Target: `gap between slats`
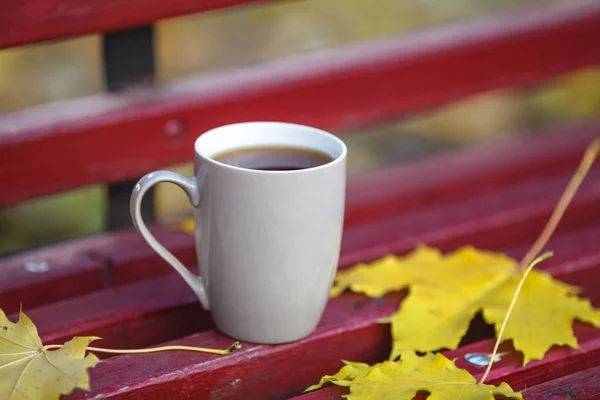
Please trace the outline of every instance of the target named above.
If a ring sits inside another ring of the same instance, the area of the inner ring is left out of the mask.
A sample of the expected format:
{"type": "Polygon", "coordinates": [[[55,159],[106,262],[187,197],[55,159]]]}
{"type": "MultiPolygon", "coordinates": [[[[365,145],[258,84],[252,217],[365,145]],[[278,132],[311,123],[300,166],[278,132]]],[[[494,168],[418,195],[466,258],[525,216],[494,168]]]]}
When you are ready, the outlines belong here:
{"type": "MultiPolygon", "coordinates": [[[[158,257],[141,238],[137,232],[131,230],[82,239],[15,256],[0,262],[0,307],[8,313],[18,310],[21,304],[27,309],[47,305],[51,303],[87,294],[99,290],[150,278],[172,272],[171,268],[158,257]],[[30,272],[25,267],[27,262],[47,262],[48,272],[30,272]]],[[[155,225],[151,230],[158,240],[162,243],[186,265],[193,265],[197,264],[192,237],[184,232],[177,232],[155,225]]]]}

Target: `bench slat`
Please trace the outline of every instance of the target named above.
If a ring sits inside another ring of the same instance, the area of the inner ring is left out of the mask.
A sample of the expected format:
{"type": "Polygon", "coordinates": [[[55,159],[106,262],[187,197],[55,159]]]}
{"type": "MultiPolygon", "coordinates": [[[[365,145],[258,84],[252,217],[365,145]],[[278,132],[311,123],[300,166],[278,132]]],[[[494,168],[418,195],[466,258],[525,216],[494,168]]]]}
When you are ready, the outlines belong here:
{"type": "MultiPolygon", "coordinates": [[[[45,343],[63,343],[75,336],[97,336],[103,339],[97,343],[100,347],[122,348],[143,348],[163,342],[176,339],[212,328],[213,324],[207,313],[203,311],[195,296],[179,276],[169,276],[149,280],[116,288],[100,290],[96,292],[33,309],[25,313],[36,322],[40,336],[45,343]]],[[[104,354],[97,354],[101,357],[108,356],[104,354]]],[[[16,319],[16,314],[10,318],[16,319]]]]}
{"type": "Polygon", "coordinates": [[[547,399],[564,400],[570,399],[585,400],[597,400],[600,396],[600,366],[596,366],[582,371],[555,379],[527,389],[524,393],[525,400],[547,399]]]}
{"type": "MultiPolygon", "coordinates": [[[[158,258],[136,231],[130,230],[123,232],[93,236],[20,254],[0,261],[0,306],[8,313],[14,312],[23,304],[25,310],[68,298],[89,293],[104,288],[121,285],[134,281],[172,272],[171,267],[162,262],[158,262],[158,258]],[[47,272],[31,272],[25,268],[27,262],[47,263],[47,272]]],[[[151,229],[157,239],[163,243],[187,265],[193,265],[197,263],[192,237],[184,232],[173,231],[154,225],[151,229]]]]}
{"type": "Polygon", "coordinates": [[[600,30],[600,2],[538,7],[452,26],[447,26],[408,36],[404,35],[296,56],[260,65],[175,81],[164,86],[117,95],[109,94],[45,105],[35,109],[0,116],[0,158],[7,167],[0,170],[0,207],[46,194],[99,182],[113,182],[134,178],[150,170],[192,160],[192,142],[196,136],[213,127],[238,121],[257,120],[285,120],[336,130],[351,128],[426,109],[486,90],[538,84],[567,71],[600,63],[600,52],[595,51],[600,30]],[[172,138],[162,132],[169,121],[178,121],[186,127],[187,136],[172,138]]]}
{"type": "Polygon", "coordinates": [[[154,0],[104,0],[100,2],[93,0],[36,0],[34,5],[30,2],[14,1],[4,2],[0,16],[0,49],[15,46],[80,35],[124,29],[149,24],[161,19],[228,7],[276,0],[211,0],[197,1],[175,0],[170,1],[154,0]]]}
{"type": "Polygon", "coordinates": [[[446,202],[454,201],[505,188],[509,186],[561,173],[569,172],[573,173],[581,158],[586,147],[593,138],[600,136],[600,121],[591,124],[539,132],[534,136],[521,136],[502,142],[456,150],[386,168],[353,179],[348,185],[345,225],[357,224],[429,207],[446,202]]]}
{"type": "MultiPolygon", "coordinates": [[[[343,238],[340,265],[345,266],[374,259],[388,253],[403,253],[421,243],[429,244],[434,243],[443,250],[449,250],[466,243],[482,248],[493,248],[509,239],[512,244],[532,243],[539,234],[555,206],[562,191],[570,179],[570,174],[541,181],[535,181],[483,195],[475,196],[449,204],[443,204],[422,211],[390,217],[388,219],[347,229],[343,238]]],[[[600,219],[600,165],[592,170],[575,197],[556,232],[567,230],[591,219],[600,219]]]]}

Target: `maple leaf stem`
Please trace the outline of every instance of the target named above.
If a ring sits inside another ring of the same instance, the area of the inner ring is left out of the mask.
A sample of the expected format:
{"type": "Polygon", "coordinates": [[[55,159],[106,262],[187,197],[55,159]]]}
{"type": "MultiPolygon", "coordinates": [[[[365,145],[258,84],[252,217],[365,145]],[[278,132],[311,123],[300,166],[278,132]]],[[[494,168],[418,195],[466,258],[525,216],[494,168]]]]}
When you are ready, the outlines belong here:
{"type": "Polygon", "coordinates": [[[527,268],[544,247],[552,235],[571,201],[594,162],[600,152],[600,138],[595,138],[588,146],[579,166],[562,195],[556,207],[540,235],[530,249],[522,259],[520,264],[522,269],[527,268]]]}
{"type": "MultiPolygon", "coordinates": [[[[116,354],[139,354],[152,353],[166,351],[190,351],[199,352],[222,355],[227,355],[242,347],[241,343],[236,341],[228,349],[216,349],[187,346],[166,346],[144,349],[112,349],[100,348],[88,346],[87,351],[116,354]]],[[[64,345],[47,345],[43,348],[47,350],[60,348],[64,345]]]]}
{"type": "Polygon", "coordinates": [[[553,252],[546,252],[533,260],[524,271],[513,296],[509,307],[498,334],[492,354],[489,359],[487,367],[485,372],[478,383],[484,383],[490,372],[500,345],[504,331],[507,325],[510,316],[512,312],[521,291],[523,285],[528,275],[536,265],[552,256],[553,252]]]}

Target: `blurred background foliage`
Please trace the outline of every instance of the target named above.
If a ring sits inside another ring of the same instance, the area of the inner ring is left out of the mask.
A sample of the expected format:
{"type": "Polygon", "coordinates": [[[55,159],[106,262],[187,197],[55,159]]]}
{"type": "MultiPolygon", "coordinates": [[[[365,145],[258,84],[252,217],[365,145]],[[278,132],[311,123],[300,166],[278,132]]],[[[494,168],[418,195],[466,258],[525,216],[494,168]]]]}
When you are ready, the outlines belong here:
{"type": "MultiPolygon", "coordinates": [[[[515,12],[530,5],[573,2],[578,0],[295,0],[221,10],[165,20],[157,23],[155,40],[158,83],[194,74],[258,63],[303,52],[416,31],[501,12],[515,12]]],[[[392,164],[463,146],[487,143],[544,128],[594,119],[600,115],[600,67],[573,72],[540,86],[484,93],[416,115],[348,132],[338,132],[349,147],[349,177],[392,164]]],[[[50,102],[92,95],[102,92],[101,39],[97,34],[84,37],[10,49],[0,51],[0,113],[7,113],[50,102]]],[[[96,185],[32,201],[0,211],[0,254],[26,247],[104,230],[107,203],[105,186],[96,185]]],[[[191,215],[192,210],[182,192],[170,185],[160,185],[156,192],[156,210],[159,221],[169,223],[191,215]]],[[[164,167],[190,174],[191,164],[164,167]]]]}

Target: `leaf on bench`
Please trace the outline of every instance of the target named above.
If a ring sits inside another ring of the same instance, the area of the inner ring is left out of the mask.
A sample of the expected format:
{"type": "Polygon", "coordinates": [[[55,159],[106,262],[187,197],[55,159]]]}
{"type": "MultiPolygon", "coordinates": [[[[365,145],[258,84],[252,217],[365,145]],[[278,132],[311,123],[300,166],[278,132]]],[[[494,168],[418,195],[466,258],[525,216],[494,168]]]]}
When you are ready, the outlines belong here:
{"type": "MultiPolygon", "coordinates": [[[[388,256],[369,265],[362,264],[348,271],[339,271],[331,294],[335,296],[348,289],[375,297],[408,287],[409,293],[400,306],[399,310],[384,322],[391,322],[393,344],[390,359],[394,360],[405,350],[427,352],[445,348],[456,349],[469,327],[471,320],[481,309],[487,322],[495,324],[498,333],[521,276],[517,261],[503,254],[479,250],[466,246],[444,256],[437,249],[421,246],[405,257],[388,256]]],[[[513,313],[507,324],[504,340],[512,339],[516,349],[524,353],[524,364],[534,359],[541,359],[552,345],[579,347],[572,328],[574,318],[600,327],[600,311],[593,309],[588,300],[577,297],[577,288],[554,279],[544,272],[534,270],[526,281],[513,313]]]]}
{"type": "Polygon", "coordinates": [[[454,363],[441,354],[428,353],[423,356],[419,356],[412,351],[405,351],[400,354],[400,359],[396,361],[386,361],[370,366],[360,363],[347,363],[336,375],[329,377],[324,377],[319,384],[309,387],[307,391],[320,388],[324,383],[329,381],[340,386],[348,386],[350,390],[347,400],[362,400],[391,398],[399,400],[412,400],[419,391],[425,391],[430,393],[429,400],[460,399],[470,399],[493,400],[495,395],[502,395],[509,398],[522,399],[522,395],[518,392],[514,392],[508,384],[502,383],[498,387],[480,383],[467,371],[456,367],[454,363]]]}
{"type": "Polygon", "coordinates": [[[379,297],[392,291],[400,291],[416,281],[424,278],[421,273],[420,267],[442,261],[443,257],[442,253],[434,248],[419,245],[413,252],[404,257],[397,257],[393,255],[389,255],[369,264],[361,263],[349,270],[338,272],[331,290],[331,296],[335,297],[348,289],[357,293],[363,293],[370,297],[379,297]]]}
{"type": "MultiPolygon", "coordinates": [[[[600,311],[593,308],[589,300],[578,297],[579,288],[564,283],[553,278],[548,274],[542,271],[533,270],[525,281],[505,329],[504,335],[505,339],[512,339],[514,348],[522,352],[524,359],[522,363],[526,364],[533,359],[542,359],[546,352],[554,345],[566,345],[576,349],[579,345],[573,332],[572,325],[575,319],[600,327],[600,311]]],[[[494,324],[498,333],[512,299],[512,295],[516,290],[521,275],[514,274],[482,300],[484,320],[489,323],[494,324]]]]}
{"type": "Polygon", "coordinates": [[[199,352],[220,355],[227,355],[243,347],[237,340],[228,349],[218,349],[178,345],[171,345],[141,349],[113,349],[92,347],[88,345],[99,337],[76,337],[63,345],[43,345],[34,323],[21,310],[18,322],[14,323],[9,320],[0,308],[0,399],[17,400],[58,400],[61,394],[68,394],[77,388],[90,390],[88,371],[101,361],[93,354],[84,355],[89,351],[117,354],[140,354],[170,351],[184,351],[199,352]]]}
{"type": "Polygon", "coordinates": [[[351,382],[358,377],[366,375],[372,368],[371,366],[365,363],[353,362],[342,360],[345,365],[334,375],[326,375],[322,377],[319,383],[309,387],[305,391],[309,391],[321,388],[326,382],[331,382],[339,386],[343,386],[345,387],[350,386],[351,382]]]}
{"type": "Polygon", "coordinates": [[[88,368],[92,368],[101,361],[93,354],[86,355],[87,346],[97,337],[77,337],[66,343],[58,350],[50,351],[43,345],[36,328],[32,321],[21,311],[18,323],[12,323],[0,309],[0,399],[48,400],[58,400],[61,394],[68,394],[76,388],[88,390],[90,386],[89,381],[88,368]]]}

